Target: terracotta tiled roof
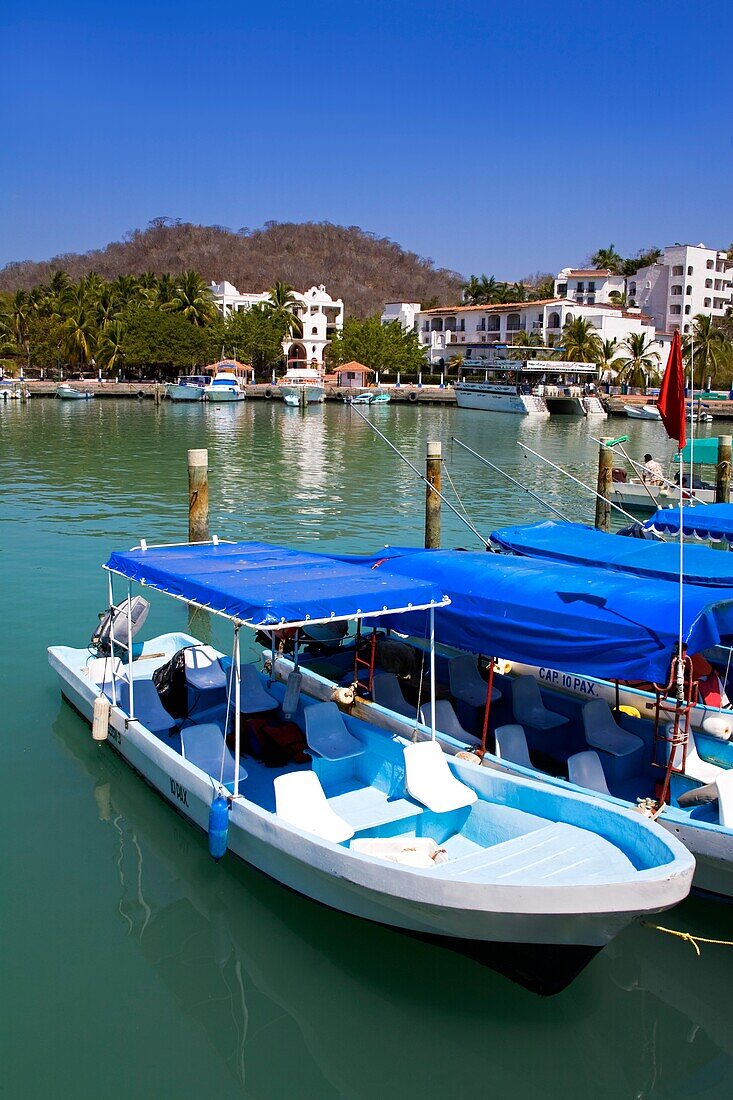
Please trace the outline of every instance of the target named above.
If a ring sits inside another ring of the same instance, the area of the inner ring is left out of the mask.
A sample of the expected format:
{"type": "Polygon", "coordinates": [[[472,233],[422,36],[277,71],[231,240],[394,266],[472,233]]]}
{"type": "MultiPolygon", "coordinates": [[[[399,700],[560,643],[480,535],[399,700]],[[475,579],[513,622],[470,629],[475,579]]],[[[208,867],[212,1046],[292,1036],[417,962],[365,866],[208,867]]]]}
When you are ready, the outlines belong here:
{"type": "Polygon", "coordinates": [[[347,371],[353,372],[374,373],[372,369],[356,361],[352,361],[341,365],[336,369],[336,373],[339,373],[347,371]]]}
{"type": "MultiPolygon", "coordinates": [[[[607,277],[619,274],[613,272],[608,269],[572,269],[567,272],[567,277],[586,277],[603,276],[607,277]]],[[[562,280],[558,277],[560,282],[562,280]]]]}

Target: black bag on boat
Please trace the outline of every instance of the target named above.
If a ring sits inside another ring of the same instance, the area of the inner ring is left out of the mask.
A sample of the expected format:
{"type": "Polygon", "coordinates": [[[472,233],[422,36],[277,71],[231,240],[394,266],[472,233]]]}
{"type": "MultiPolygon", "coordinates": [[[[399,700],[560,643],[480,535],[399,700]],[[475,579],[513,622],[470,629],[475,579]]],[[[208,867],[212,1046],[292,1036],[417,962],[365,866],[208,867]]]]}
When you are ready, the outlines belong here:
{"type": "Polygon", "coordinates": [[[173,718],[182,719],[188,717],[188,689],[186,680],[185,659],[185,649],[179,649],[169,661],[154,672],[152,678],[158,693],[162,705],[173,718]]]}

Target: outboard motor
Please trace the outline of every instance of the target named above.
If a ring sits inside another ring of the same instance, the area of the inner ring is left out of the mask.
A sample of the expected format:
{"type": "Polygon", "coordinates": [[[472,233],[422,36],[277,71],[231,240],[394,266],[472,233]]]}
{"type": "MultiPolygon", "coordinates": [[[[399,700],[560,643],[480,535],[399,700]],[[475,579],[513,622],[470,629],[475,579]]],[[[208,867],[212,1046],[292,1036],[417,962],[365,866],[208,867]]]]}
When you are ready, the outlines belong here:
{"type": "Polygon", "coordinates": [[[149,602],[139,595],[130,600],[128,617],[128,600],[100,614],[99,624],[91,638],[91,644],[99,656],[111,656],[111,639],[124,646],[128,646],[131,640],[139,631],[145,623],[150,607],[149,602]]]}

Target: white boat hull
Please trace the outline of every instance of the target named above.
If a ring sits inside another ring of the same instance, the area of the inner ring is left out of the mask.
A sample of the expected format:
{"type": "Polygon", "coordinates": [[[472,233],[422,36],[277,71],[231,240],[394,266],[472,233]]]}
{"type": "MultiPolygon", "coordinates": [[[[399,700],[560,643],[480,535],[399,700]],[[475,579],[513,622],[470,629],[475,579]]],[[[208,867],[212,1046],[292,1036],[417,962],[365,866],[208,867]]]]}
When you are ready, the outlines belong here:
{"type": "Polygon", "coordinates": [[[544,399],[534,395],[519,394],[508,389],[503,392],[491,384],[471,383],[456,383],[454,389],[458,407],[468,409],[547,417],[550,413],[544,399]]]}
{"type": "Polygon", "coordinates": [[[205,400],[210,403],[230,403],[242,401],[246,399],[246,394],[240,390],[229,389],[224,387],[218,387],[214,388],[208,388],[204,396],[205,400]]]}
{"type": "Polygon", "coordinates": [[[203,400],[205,391],[204,387],[177,383],[166,383],[165,387],[167,396],[174,402],[194,402],[203,400]]]}
{"type": "MultiPolygon", "coordinates": [[[[679,506],[679,489],[668,486],[660,486],[632,481],[628,482],[612,482],[611,499],[625,507],[631,507],[639,511],[655,512],[658,508],[679,506]]],[[[686,505],[692,500],[705,504],[715,503],[715,489],[696,489],[692,491],[686,489],[684,495],[686,505]]]]}
{"type": "Polygon", "coordinates": [[[627,417],[631,419],[635,419],[655,421],[661,421],[661,416],[658,410],[652,406],[637,406],[625,405],[624,410],[627,417]]]}
{"type": "Polygon", "coordinates": [[[281,383],[278,387],[283,398],[289,397],[297,399],[292,403],[300,405],[322,403],[325,399],[325,390],[323,386],[316,384],[309,384],[301,386],[284,384],[281,383]]]}

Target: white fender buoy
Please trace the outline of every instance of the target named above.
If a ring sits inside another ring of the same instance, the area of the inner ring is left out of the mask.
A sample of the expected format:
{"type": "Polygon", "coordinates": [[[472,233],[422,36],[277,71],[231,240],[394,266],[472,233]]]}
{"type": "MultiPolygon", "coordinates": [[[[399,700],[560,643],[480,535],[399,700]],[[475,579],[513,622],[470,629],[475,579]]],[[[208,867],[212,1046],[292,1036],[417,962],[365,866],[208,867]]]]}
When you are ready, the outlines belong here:
{"type": "Polygon", "coordinates": [[[100,695],[95,699],[93,711],[92,736],[94,741],[101,742],[107,740],[110,714],[110,703],[106,696],[100,695]]]}

